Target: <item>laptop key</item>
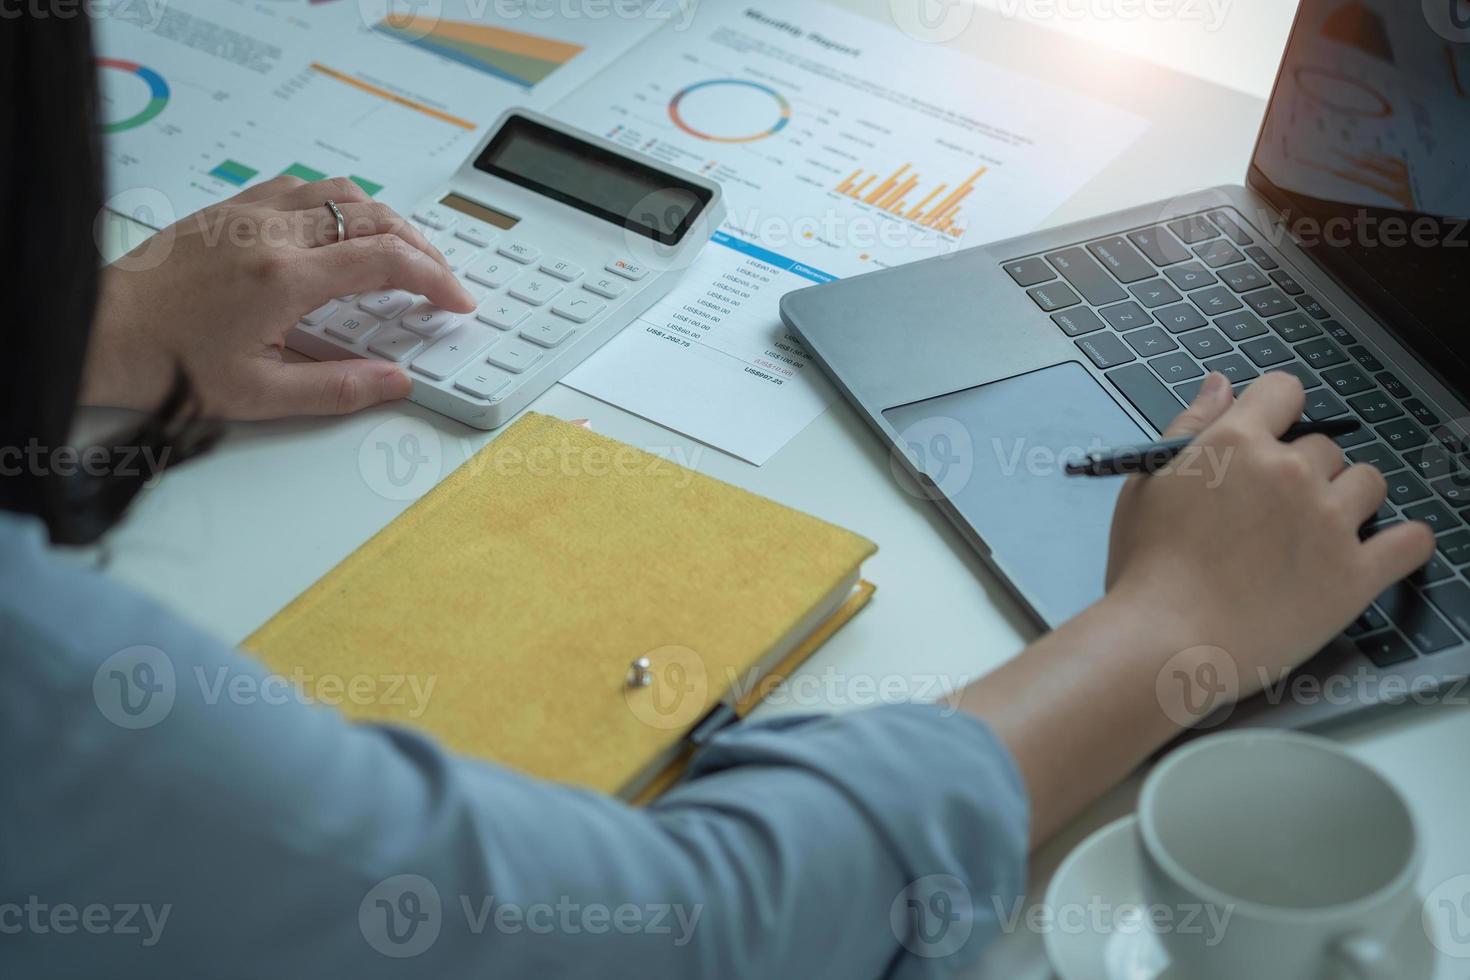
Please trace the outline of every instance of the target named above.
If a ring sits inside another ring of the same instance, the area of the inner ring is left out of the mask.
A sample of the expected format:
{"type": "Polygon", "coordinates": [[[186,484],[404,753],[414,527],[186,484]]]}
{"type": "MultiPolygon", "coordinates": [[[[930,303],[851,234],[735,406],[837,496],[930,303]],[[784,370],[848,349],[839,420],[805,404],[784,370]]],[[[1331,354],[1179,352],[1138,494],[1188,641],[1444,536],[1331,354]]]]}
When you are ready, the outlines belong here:
{"type": "Polygon", "coordinates": [[[1394,397],[1401,400],[1409,397],[1412,393],[1397,377],[1386,370],[1375,375],[1375,380],[1394,397]]]}
{"type": "Polygon", "coordinates": [[[1198,246],[1194,249],[1195,253],[1205,265],[1212,269],[1217,269],[1244,261],[1244,255],[1228,242],[1223,240],[1217,240],[1204,245],[1198,246]]]}
{"type": "Polygon", "coordinates": [[[1168,282],[1163,279],[1155,279],[1150,281],[1131,286],[1130,291],[1145,308],[1153,309],[1173,303],[1179,302],[1182,298],[1181,294],[1168,282]]]}
{"type": "Polygon", "coordinates": [[[1347,362],[1347,357],[1330,341],[1324,338],[1301,344],[1297,349],[1297,353],[1311,366],[1319,370],[1332,367],[1347,362]]]}
{"type": "Polygon", "coordinates": [[[1425,426],[1432,427],[1439,425],[1441,420],[1425,403],[1416,398],[1411,398],[1404,401],[1404,407],[1416,421],[1425,426]]]}
{"type": "Polygon", "coordinates": [[[1432,481],[1456,472],[1457,467],[1453,459],[1439,447],[1433,444],[1403,452],[1403,458],[1417,475],[1426,480],[1432,481]]]}
{"type": "Polygon", "coordinates": [[[1177,350],[1179,346],[1171,336],[1159,326],[1152,326],[1133,331],[1124,335],[1129,345],[1142,356],[1148,357],[1177,350]]]}
{"type": "Polygon", "coordinates": [[[1379,391],[1373,391],[1350,399],[1349,404],[1368,423],[1374,424],[1395,418],[1403,414],[1397,403],[1379,391]]]}
{"type": "MultiPolygon", "coordinates": [[[[1457,566],[1470,564],[1470,531],[1462,530],[1438,537],[1437,542],[1439,551],[1447,561],[1457,566]]],[[[1466,605],[1466,622],[1470,622],[1470,605],[1466,605]]]]}
{"type": "Polygon", "coordinates": [[[1105,370],[1135,360],[1135,355],[1121,339],[1112,333],[1095,333],[1074,342],[1077,346],[1099,368],[1105,370]]]}
{"type": "Polygon", "coordinates": [[[1290,343],[1297,343],[1320,335],[1322,331],[1315,323],[1299,313],[1291,313],[1271,319],[1270,325],[1281,337],[1290,343]]]}
{"type": "Polygon", "coordinates": [[[1430,482],[1431,486],[1438,495],[1448,504],[1453,507],[1460,508],[1470,507],[1470,477],[1463,473],[1455,473],[1430,482]]]}
{"type": "Polygon", "coordinates": [[[1232,340],[1237,342],[1266,333],[1267,328],[1264,323],[1252,314],[1243,310],[1215,318],[1214,323],[1232,340]]]}
{"type": "Polygon", "coordinates": [[[1451,582],[1426,589],[1424,593],[1426,599],[1463,633],[1470,635],[1470,588],[1461,582],[1451,582]]]}
{"type": "Polygon", "coordinates": [[[1425,445],[1430,440],[1424,431],[1407,419],[1398,419],[1375,427],[1378,434],[1392,447],[1401,452],[1425,445]]]}
{"type": "Polygon", "coordinates": [[[1409,520],[1421,521],[1427,524],[1438,534],[1462,529],[1463,524],[1456,514],[1437,500],[1430,500],[1404,509],[1404,516],[1409,520]]]}
{"type": "Polygon", "coordinates": [[[1383,371],[1384,365],[1369,351],[1365,347],[1354,346],[1347,348],[1347,354],[1361,366],[1364,370],[1372,372],[1383,371]]]}
{"type": "Polygon", "coordinates": [[[1232,385],[1247,382],[1258,377],[1258,373],[1255,369],[1244,357],[1237,353],[1232,353],[1203,362],[1203,366],[1207,371],[1220,373],[1229,379],[1232,385]]]}
{"type": "Polygon", "coordinates": [[[1427,586],[1450,579],[1455,577],[1455,570],[1446,561],[1436,554],[1430,561],[1409,576],[1408,581],[1413,585],[1421,589],[1427,586]]]}
{"type": "Polygon", "coordinates": [[[1154,316],[1172,333],[1178,333],[1206,326],[1209,322],[1195,307],[1188,303],[1180,303],[1164,307],[1154,311],[1154,316]]]}
{"type": "Polygon", "coordinates": [[[1244,249],[1245,254],[1258,264],[1262,268],[1268,271],[1274,270],[1278,268],[1278,263],[1262,248],[1258,246],[1251,246],[1244,249]]]}
{"type": "Polygon", "coordinates": [[[1222,211],[1214,211],[1209,213],[1209,218],[1238,246],[1249,246],[1253,244],[1253,240],[1247,232],[1228,214],[1222,211]]]}
{"type": "Polygon", "coordinates": [[[1115,329],[1121,332],[1137,328],[1153,322],[1153,317],[1142,309],[1137,303],[1132,300],[1103,308],[1100,312],[1102,317],[1115,329]]]}
{"type": "Polygon", "coordinates": [[[1332,369],[1323,372],[1322,376],[1329,386],[1333,387],[1340,395],[1349,396],[1371,389],[1374,385],[1367,375],[1354,365],[1349,365],[1332,369]]]}
{"type": "Polygon", "coordinates": [[[1077,337],[1104,328],[1105,324],[1095,312],[1086,307],[1079,307],[1074,309],[1053,313],[1051,318],[1068,336],[1077,337]]]}
{"type": "Polygon", "coordinates": [[[1434,610],[1433,606],[1409,585],[1401,582],[1392,586],[1379,596],[1374,604],[1410,641],[1422,653],[1432,653],[1458,644],[1461,638],[1434,610]]]}
{"type": "Polygon", "coordinates": [[[1075,246],[1045,255],[1047,260],[1092,306],[1100,306],[1126,299],[1127,295],[1123,289],[1082,246],[1075,246]]]}
{"type": "Polygon", "coordinates": [[[1187,291],[1218,283],[1218,278],[1201,263],[1196,261],[1191,261],[1165,270],[1165,274],[1175,286],[1181,290],[1187,291]]]}
{"type": "Polygon", "coordinates": [[[1308,394],[1304,408],[1304,413],[1311,421],[1321,421],[1348,413],[1348,408],[1344,403],[1328,390],[1323,389],[1308,394]]]}
{"type": "Polygon", "coordinates": [[[1154,358],[1148,362],[1158,375],[1169,383],[1176,383],[1202,376],[1205,372],[1193,359],[1181,352],[1154,358]]]}
{"type": "Polygon", "coordinates": [[[1259,367],[1269,367],[1294,359],[1291,350],[1283,341],[1269,337],[1264,337],[1241,342],[1240,349],[1259,367]]]}
{"type": "Polygon", "coordinates": [[[1297,303],[1307,314],[1315,319],[1322,320],[1328,319],[1330,315],[1326,309],[1315,299],[1308,295],[1304,295],[1297,298],[1297,303]]]}
{"type": "Polygon", "coordinates": [[[1270,282],[1262,273],[1249,263],[1243,263],[1220,270],[1219,274],[1222,281],[1238,293],[1245,293],[1268,286],[1270,282]]]}
{"type": "Polygon", "coordinates": [[[1397,455],[1391,452],[1385,444],[1375,441],[1369,445],[1350,450],[1346,454],[1350,461],[1356,464],[1364,464],[1371,465],[1377,468],[1383,473],[1388,474],[1403,468],[1404,464],[1397,455]]]}
{"type": "Polygon", "coordinates": [[[1335,320],[1327,320],[1322,323],[1323,328],[1327,334],[1342,344],[1347,345],[1351,345],[1356,343],[1354,336],[1341,324],[1335,320]]]}
{"type": "Polygon", "coordinates": [[[1333,441],[1345,450],[1357,447],[1373,440],[1374,435],[1371,429],[1364,427],[1348,434],[1334,437],[1333,441]]]}
{"type": "Polygon", "coordinates": [[[1286,295],[1279,288],[1271,287],[1253,292],[1245,297],[1245,303],[1260,316],[1268,318],[1293,311],[1294,307],[1286,295]]]}
{"type": "Polygon", "coordinates": [[[1230,344],[1219,331],[1212,328],[1206,328],[1183,335],[1179,338],[1184,347],[1196,357],[1202,360],[1218,356],[1228,352],[1232,349],[1230,344]]]}
{"type": "Polygon", "coordinates": [[[1064,283],[1049,283],[1028,290],[1028,294],[1044,312],[1050,312],[1079,304],[1081,300],[1077,293],[1064,283]]]}
{"type": "Polygon", "coordinates": [[[1201,215],[1196,215],[1168,223],[1168,228],[1184,242],[1191,245],[1211,239],[1219,237],[1220,233],[1210,222],[1201,215]]]}
{"type": "Polygon", "coordinates": [[[1305,291],[1296,280],[1283,270],[1279,270],[1271,273],[1270,279],[1288,295],[1300,295],[1305,291]]]}
{"type": "Polygon", "coordinates": [[[1056,274],[1042,258],[1034,257],[1005,264],[1004,269],[1019,286],[1028,287],[1056,279],[1056,274]]]}
{"type": "Polygon", "coordinates": [[[1183,411],[1184,406],[1143,364],[1133,364],[1104,374],[1110,381],[1154,428],[1161,432],[1183,411]]]}
{"type": "Polygon", "coordinates": [[[1388,499],[1398,506],[1405,506],[1429,498],[1430,492],[1426,486],[1407,471],[1402,471],[1388,476],[1388,499]]]}
{"type": "Polygon", "coordinates": [[[1154,268],[1129,241],[1121,236],[1117,236],[1089,244],[1087,248],[1118,280],[1126,284],[1137,282],[1153,277],[1156,273],[1154,268]]]}
{"type": "Polygon", "coordinates": [[[1416,655],[1412,647],[1398,634],[1391,632],[1384,632],[1357,640],[1356,644],[1360,651],[1377,667],[1384,668],[1415,659],[1416,655]]]}
{"type": "Polygon", "coordinates": [[[1156,265],[1161,267],[1173,265],[1192,258],[1192,253],[1180,243],[1173,234],[1161,226],[1156,226],[1129,233],[1127,237],[1136,246],[1156,265]]]}
{"type": "Polygon", "coordinates": [[[1222,286],[1215,286],[1191,293],[1189,298],[1207,315],[1214,316],[1233,312],[1242,309],[1242,303],[1231,290],[1222,286]]]}

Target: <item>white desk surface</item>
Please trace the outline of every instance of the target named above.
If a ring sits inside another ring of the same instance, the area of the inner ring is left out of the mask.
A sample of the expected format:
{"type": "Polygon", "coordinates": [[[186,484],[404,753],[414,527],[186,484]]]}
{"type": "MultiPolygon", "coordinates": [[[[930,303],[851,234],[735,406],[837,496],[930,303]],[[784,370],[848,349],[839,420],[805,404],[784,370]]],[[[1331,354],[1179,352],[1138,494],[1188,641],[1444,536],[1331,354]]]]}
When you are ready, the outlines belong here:
{"type": "MultiPolygon", "coordinates": [[[[407,413],[438,434],[425,445],[431,463],[445,474],[489,438],[406,403],[348,418],[237,426],[219,451],[170,475],[146,496],[113,541],[115,574],[233,642],[240,639],[408,506],[380,495],[382,461],[360,468],[359,454],[376,426],[407,413]]],[[[597,432],[655,451],[678,451],[701,471],[861,532],[877,540],[882,550],[865,571],[880,587],[875,602],[805,667],[834,711],[862,706],[874,685],[901,683],[916,693],[976,677],[1016,654],[1035,631],[935,509],[904,492],[875,440],[846,404],[836,403],[764,467],[753,467],[560,385],[536,403],[535,410],[569,419],[589,418],[597,432]]],[[[1040,71],[1132,99],[1177,88],[1178,79],[1118,50],[1170,68],[1192,70],[1225,88],[1203,88],[1211,102],[1193,105],[1193,121],[1160,127],[1057,212],[1048,223],[1076,219],[1214,184],[1240,182],[1294,6],[1289,0],[1230,5],[1217,31],[1180,19],[1089,25],[1054,16],[1041,30],[984,12],[955,45],[1022,71],[1040,71]],[[1087,32],[1102,44],[1075,40],[1087,32]]],[[[1429,854],[1423,889],[1470,871],[1470,766],[1470,710],[1441,706],[1410,709],[1334,731],[1333,735],[1395,782],[1413,805],[1429,854]]],[[[1087,834],[1133,808],[1137,777],[1112,792],[1033,859],[1031,902],[1039,902],[1056,864],[1087,834]]],[[[1011,979],[1050,977],[1039,935],[1020,931],[992,947],[974,977],[1011,979]]],[[[141,232],[118,219],[109,228],[108,258],[141,232]]],[[[1470,977],[1470,960],[1441,959],[1440,980],[1470,977]]],[[[887,0],[849,0],[845,4],[882,17],[887,0]]],[[[1002,10],[1008,0],[980,0],[1002,10]]]]}

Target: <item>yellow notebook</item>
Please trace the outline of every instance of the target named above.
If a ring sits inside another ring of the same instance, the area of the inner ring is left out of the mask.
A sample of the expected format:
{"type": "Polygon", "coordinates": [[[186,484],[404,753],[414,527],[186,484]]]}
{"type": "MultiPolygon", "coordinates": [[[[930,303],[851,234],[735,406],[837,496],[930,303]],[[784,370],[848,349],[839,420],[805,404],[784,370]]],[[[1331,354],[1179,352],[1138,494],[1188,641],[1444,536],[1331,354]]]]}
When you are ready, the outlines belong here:
{"type": "Polygon", "coordinates": [[[742,714],[864,604],[872,592],[858,571],[876,547],[860,536],[568,423],[530,412],[253,634],[244,644],[281,675],[347,685],[355,678],[401,679],[372,686],[378,698],[338,698],[351,718],[421,727],[455,751],[498,762],[535,776],[642,799],[668,784],[688,752],[691,735],[732,712],[742,714]]]}

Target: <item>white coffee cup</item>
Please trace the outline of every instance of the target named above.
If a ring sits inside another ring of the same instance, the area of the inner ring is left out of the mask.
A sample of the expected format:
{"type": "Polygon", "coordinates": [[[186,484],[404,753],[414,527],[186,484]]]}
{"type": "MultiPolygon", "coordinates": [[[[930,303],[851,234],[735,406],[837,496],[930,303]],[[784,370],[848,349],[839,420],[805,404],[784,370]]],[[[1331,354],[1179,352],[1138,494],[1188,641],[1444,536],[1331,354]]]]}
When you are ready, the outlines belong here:
{"type": "Polygon", "coordinates": [[[1325,739],[1287,732],[1248,731],[1204,737],[1173,752],[1156,766],[1145,781],[1138,807],[1145,893],[1152,907],[1170,910],[1173,928],[1158,930],[1177,975],[1202,980],[1384,980],[1400,976],[1390,942],[1417,907],[1416,884],[1424,857],[1410,811],[1399,793],[1378,773],[1325,739]]]}

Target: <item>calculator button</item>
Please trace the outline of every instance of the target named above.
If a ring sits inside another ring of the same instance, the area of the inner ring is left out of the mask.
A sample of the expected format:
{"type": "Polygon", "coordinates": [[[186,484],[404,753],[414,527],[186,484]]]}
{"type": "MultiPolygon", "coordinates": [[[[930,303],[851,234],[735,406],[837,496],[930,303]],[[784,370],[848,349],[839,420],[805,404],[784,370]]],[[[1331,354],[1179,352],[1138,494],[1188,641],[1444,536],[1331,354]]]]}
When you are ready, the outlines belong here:
{"type": "Polygon", "coordinates": [[[481,253],[480,249],[462,240],[455,238],[442,238],[433,242],[444,257],[451,271],[458,272],[478,259],[481,253]]]}
{"type": "Polygon", "coordinates": [[[400,322],[403,327],[428,338],[433,338],[458,321],[459,317],[452,313],[427,303],[421,303],[404,316],[400,322]]]}
{"type": "Polygon", "coordinates": [[[645,267],[624,259],[619,259],[610,263],[605,267],[607,271],[632,281],[640,281],[647,276],[649,270],[645,267]]]}
{"type": "Polygon", "coordinates": [[[553,280],[545,277],[536,276],[521,281],[510,289],[509,294],[513,297],[535,306],[541,306],[555,298],[563,292],[563,288],[553,280]]]}
{"type": "Polygon", "coordinates": [[[536,262],[542,255],[540,250],[523,242],[512,241],[501,245],[498,250],[500,254],[522,264],[530,264],[536,262]]]}
{"type": "Polygon", "coordinates": [[[339,304],[334,301],[330,301],[301,317],[301,322],[310,326],[315,326],[320,324],[339,309],[339,304]]]}
{"type": "Polygon", "coordinates": [[[380,323],[373,318],[353,310],[341,311],[326,321],[324,330],[328,335],[349,343],[354,343],[365,340],[374,334],[379,329],[380,323]]]}
{"type": "Polygon", "coordinates": [[[394,326],[384,328],[369,345],[369,351],[393,361],[401,362],[416,353],[423,345],[423,339],[411,331],[394,326]]]}
{"type": "Polygon", "coordinates": [[[479,320],[499,329],[512,330],[530,315],[532,308],[522,303],[501,296],[493,298],[480,307],[476,314],[479,320]]]}
{"type": "Polygon", "coordinates": [[[493,400],[509,391],[514,381],[513,377],[485,364],[479,364],[467,370],[455,379],[455,388],[474,396],[488,400],[493,400]]]}
{"type": "Polygon", "coordinates": [[[584,283],[584,288],[592,292],[609,299],[616,299],[624,295],[627,289],[626,284],[614,278],[602,277],[584,283]]]}
{"type": "Polygon", "coordinates": [[[566,321],[551,317],[542,316],[535,319],[520,331],[520,336],[541,347],[548,348],[557,347],[575,332],[575,327],[566,321]]]}
{"type": "Polygon", "coordinates": [[[360,308],[385,319],[396,319],[405,313],[413,303],[413,297],[408,293],[401,290],[390,290],[365,294],[358,304],[360,308]]]}
{"type": "Polygon", "coordinates": [[[518,375],[532,367],[542,359],[542,353],[535,347],[522,343],[513,341],[493,350],[487,359],[489,364],[518,375]]]}
{"type": "Polygon", "coordinates": [[[582,268],[572,263],[549,256],[540,266],[541,271],[563,281],[571,282],[581,277],[585,273],[582,268]]]}
{"type": "Polygon", "coordinates": [[[472,220],[464,223],[455,230],[455,236],[468,243],[482,248],[487,247],[499,237],[499,233],[486,223],[472,220]]]}
{"type": "Polygon", "coordinates": [[[433,206],[429,206],[416,210],[412,216],[413,220],[436,230],[442,231],[452,228],[457,222],[457,217],[444,209],[433,206]]]}
{"type": "Polygon", "coordinates": [[[520,268],[498,257],[488,257],[469,266],[465,274],[467,278],[486,287],[497,289],[506,285],[515,279],[520,273],[520,268]]]}
{"type": "Polygon", "coordinates": [[[585,323],[602,313],[606,308],[606,304],[579,290],[563,298],[553,306],[552,311],[556,314],[578,323],[585,323]]]}
{"type": "Polygon", "coordinates": [[[461,370],[474,358],[495,341],[497,335],[486,327],[473,323],[465,323],[455,328],[414,359],[411,366],[413,370],[436,380],[445,380],[461,370]]]}

